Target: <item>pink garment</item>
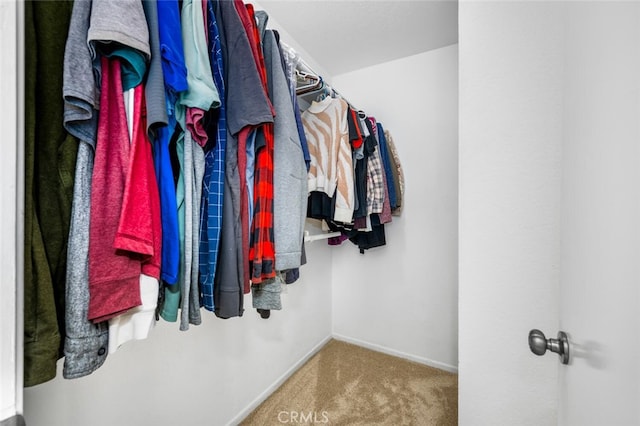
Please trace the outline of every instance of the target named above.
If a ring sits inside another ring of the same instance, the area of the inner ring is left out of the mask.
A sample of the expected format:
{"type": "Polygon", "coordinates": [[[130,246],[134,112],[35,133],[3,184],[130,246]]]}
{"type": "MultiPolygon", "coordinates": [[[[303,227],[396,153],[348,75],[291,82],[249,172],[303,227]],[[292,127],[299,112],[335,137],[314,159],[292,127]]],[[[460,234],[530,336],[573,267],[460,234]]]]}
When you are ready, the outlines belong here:
{"type": "Polygon", "coordinates": [[[207,28],[208,29],[209,28],[208,23],[208,1],[210,0],[202,0],[202,5],[203,17],[205,33],[205,39],[207,43],[207,46],[209,46],[209,36],[207,28]]]}
{"type": "MultiPolygon", "coordinates": [[[[191,132],[192,138],[199,145],[204,148],[208,141],[208,135],[204,127],[204,119],[205,111],[198,108],[187,107],[186,114],[186,124],[187,130],[191,132]]],[[[205,34],[205,38],[208,46],[208,31],[206,30],[208,27],[208,15],[207,11],[208,5],[208,0],[202,0],[203,8],[202,6],[205,34]]]]}
{"type": "Polygon", "coordinates": [[[208,141],[208,136],[204,127],[204,119],[205,111],[201,109],[193,107],[186,107],[186,126],[188,131],[190,131],[193,140],[197,142],[200,146],[204,148],[208,141]]]}
{"type": "Polygon", "coordinates": [[[90,298],[87,318],[97,323],[111,318],[141,304],[139,278],[141,271],[141,262],[139,257],[132,257],[131,253],[114,248],[114,242],[120,221],[128,169],[130,144],[123,97],[119,59],[101,57],[102,75],[99,121],[91,191],[89,256],[89,286],[90,298]]]}
{"type": "Polygon", "coordinates": [[[340,236],[328,238],[328,245],[333,246],[341,245],[342,243],[348,239],[347,235],[343,234],[340,235],[340,236]]]}
{"type": "Polygon", "coordinates": [[[139,254],[142,261],[142,273],[157,279],[160,279],[161,247],[161,227],[159,195],[152,154],[152,148],[146,132],[146,109],[143,85],[139,85],[134,90],[133,131],[124,196],[118,229],[113,245],[117,249],[139,254]]]}

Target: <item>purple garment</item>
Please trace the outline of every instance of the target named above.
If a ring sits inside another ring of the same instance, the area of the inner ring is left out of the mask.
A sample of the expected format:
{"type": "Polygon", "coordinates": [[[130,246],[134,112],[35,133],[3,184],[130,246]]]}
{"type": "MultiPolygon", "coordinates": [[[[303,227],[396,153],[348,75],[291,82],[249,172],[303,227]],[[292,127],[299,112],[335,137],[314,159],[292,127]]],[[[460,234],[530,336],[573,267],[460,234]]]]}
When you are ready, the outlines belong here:
{"type": "Polygon", "coordinates": [[[342,234],[340,236],[328,238],[328,245],[335,246],[343,244],[341,243],[348,239],[348,238],[346,235],[342,234]]]}

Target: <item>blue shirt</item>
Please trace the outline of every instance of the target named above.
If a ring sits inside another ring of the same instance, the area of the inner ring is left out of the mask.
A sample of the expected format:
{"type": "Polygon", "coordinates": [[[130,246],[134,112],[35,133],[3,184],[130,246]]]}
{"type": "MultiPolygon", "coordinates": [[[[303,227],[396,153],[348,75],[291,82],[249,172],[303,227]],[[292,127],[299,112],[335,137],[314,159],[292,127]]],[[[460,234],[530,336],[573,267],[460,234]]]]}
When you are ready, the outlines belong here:
{"type": "Polygon", "coordinates": [[[179,251],[179,233],[175,186],[169,148],[170,141],[176,127],[175,108],[178,93],[187,89],[187,72],[184,63],[184,55],[182,41],[179,9],[177,0],[157,1],[158,14],[160,49],[162,57],[162,65],[166,96],[168,118],[169,126],[158,129],[158,137],[154,154],[154,160],[160,195],[162,226],[162,266],[161,277],[164,282],[171,285],[175,284],[178,280],[180,256],[179,251]]]}
{"type": "Polygon", "coordinates": [[[200,263],[199,261],[201,295],[204,308],[211,311],[215,311],[214,298],[214,284],[222,224],[222,214],[224,190],[226,139],[227,132],[225,100],[224,68],[219,31],[212,4],[208,1],[207,6],[211,64],[213,69],[214,81],[219,94],[220,101],[215,146],[205,154],[205,173],[203,181],[203,197],[201,205],[200,244],[200,263]]]}
{"type": "Polygon", "coordinates": [[[157,134],[156,149],[154,149],[154,162],[160,197],[162,228],[162,250],[161,279],[168,284],[172,285],[176,283],[178,279],[179,267],[179,237],[175,187],[172,167],[169,150],[169,146],[171,135],[175,127],[175,118],[171,116],[169,126],[159,128],[157,134]]]}
{"type": "Polygon", "coordinates": [[[389,201],[392,210],[397,208],[397,200],[394,183],[393,179],[392,170],[386,139],[384,135],[384,130],[381,124],[377,122],[377,129],[380,153],[381,158],[383,165],[385,173],[385,179],[388,187],[389,201]]]}
{"type": "Polygon", "coordinates": [[[308,142],[306,136],[304,132],[304,127],[302,123],[298,100],[294,92],[293,97],[294,113],[299,136],[300,140],[301,147],[303,152],[303,157],[306,165],[307,171],[309,171],[311,162],[310,151],[309,153],[308,142]]]}
{"type": "Polygon", "coordinates": [[[247,159],[246,174],[246,180],[248,203],[248,217],[249,217],[247,233],[249,235],[251,231],[254,207],[254,183],[255,167],[257,130],[254,129],[247,137],[246,146],[246,155],[247,159]]]}
{"type": "Polygon", "coordinates": [[[179,6],[177,0],[165,0],[157,2],[159,27],[159,31],[160,47],[162,59],[162,67],[166,86],[170,90],[177,94],[178,93],[187,90],[187,70],[185,64],[182,35],[181,30],[181,20],[179,6]]]}

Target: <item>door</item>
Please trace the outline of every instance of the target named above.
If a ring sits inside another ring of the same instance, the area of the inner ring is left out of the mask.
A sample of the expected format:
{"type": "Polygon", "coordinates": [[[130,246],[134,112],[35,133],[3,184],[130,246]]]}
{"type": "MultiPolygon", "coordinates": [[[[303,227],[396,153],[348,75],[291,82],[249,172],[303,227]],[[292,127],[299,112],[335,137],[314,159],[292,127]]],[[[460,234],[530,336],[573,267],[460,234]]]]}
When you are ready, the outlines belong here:
{"type": "Polygon", "coordinates": [[[560,318],[560,328],[568,332],[572,346],[573,358],[570,365],[560,369],[559,425],[640,425],[640,199],[640,4],[635,2],[613,3],[585,2],[567,5],[565,30],[565,100],[563,157],[560,318]]]}
{"type": "Polygon", "coordinates": [[[634,2],[459,2],[460,49],[460,373],[459,416],[461,425],[640,425],[640,290],[640,5],[634,2]],[[531,328],[539,328],[552,338],[561,329],[569,334],[572,357],[569,365],[561,365],[555,353],[536,358],[528,349],[525,338],[531,328]]]}

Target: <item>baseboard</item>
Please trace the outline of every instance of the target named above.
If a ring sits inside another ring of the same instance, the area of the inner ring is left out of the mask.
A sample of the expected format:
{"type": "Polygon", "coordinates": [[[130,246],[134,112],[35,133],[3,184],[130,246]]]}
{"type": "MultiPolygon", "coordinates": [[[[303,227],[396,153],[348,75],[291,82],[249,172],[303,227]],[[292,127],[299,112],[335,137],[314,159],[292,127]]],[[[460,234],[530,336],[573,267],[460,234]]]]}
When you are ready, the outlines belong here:
{"type": "Polygon", "coordinates": [[[277,379],[256,398],[246,407],[226,424],[229,426],[238,425],[243,420],[263,402],[276,390],[294,373],[324,346],[332,339],[332,336],[328,336],[316,345],[306,354],[277,379]]]}
{"type": "Polygon", "coordinates": [[[422,357],[406,353],[400,351],[376,344],[349,337],[335,333],[333,333],[332,337],[337,340],[352,344],[383,353],[405,359],[453,373],[458,373],[458,367],[437,361],[422,357]]]}

